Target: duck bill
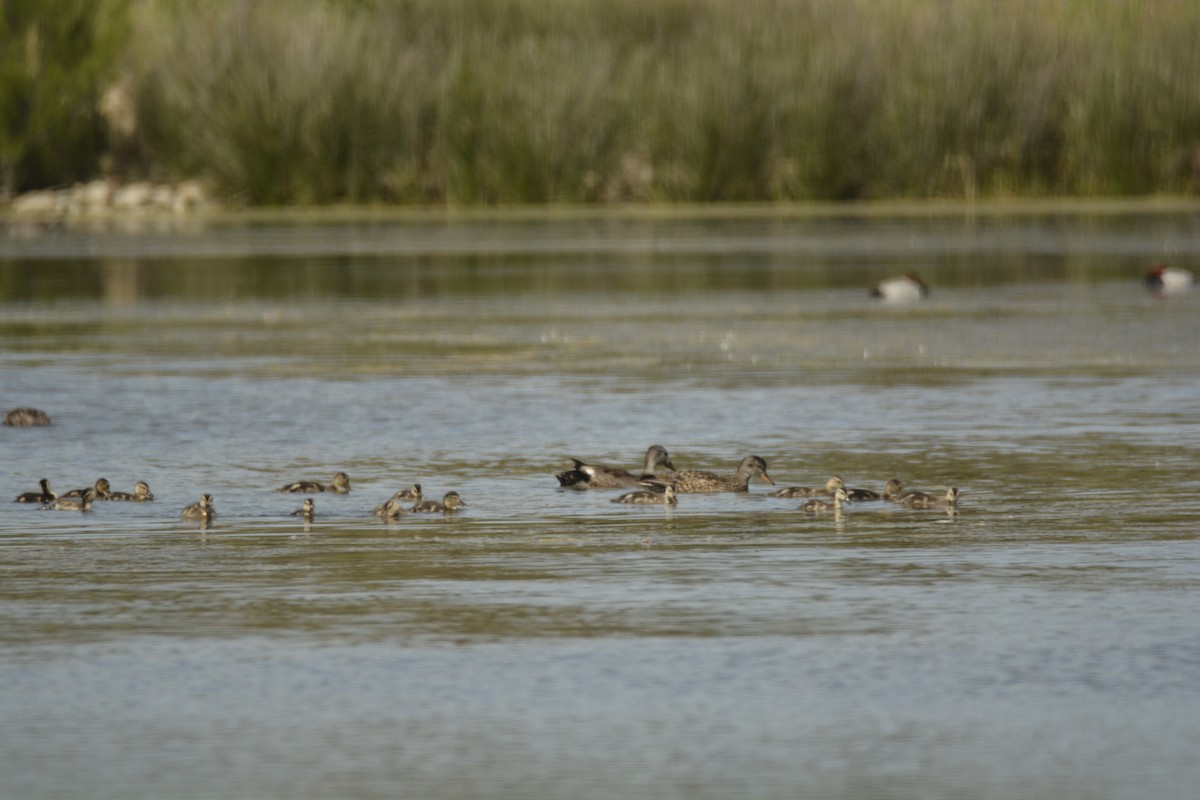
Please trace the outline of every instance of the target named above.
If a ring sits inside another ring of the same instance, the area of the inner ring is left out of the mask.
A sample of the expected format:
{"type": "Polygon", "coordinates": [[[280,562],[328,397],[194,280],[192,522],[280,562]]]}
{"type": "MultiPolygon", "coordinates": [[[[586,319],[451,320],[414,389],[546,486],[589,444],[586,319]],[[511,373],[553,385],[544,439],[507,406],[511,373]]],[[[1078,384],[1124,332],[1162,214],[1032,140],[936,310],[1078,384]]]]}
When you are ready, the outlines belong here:
{"type": "Polygon", "coordinates": [[[776,482],[764,471],[759,476],[764,482],[771,485],[775,485],[776,482]]]}

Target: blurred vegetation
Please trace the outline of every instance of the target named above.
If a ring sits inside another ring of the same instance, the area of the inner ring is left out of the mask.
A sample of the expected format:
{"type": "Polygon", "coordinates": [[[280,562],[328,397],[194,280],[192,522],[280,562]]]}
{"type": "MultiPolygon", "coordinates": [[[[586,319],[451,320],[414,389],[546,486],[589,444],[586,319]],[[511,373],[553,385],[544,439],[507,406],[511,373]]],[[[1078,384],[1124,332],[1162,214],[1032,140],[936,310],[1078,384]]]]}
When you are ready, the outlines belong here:
{"type": "Polygon", "coordinates": [[[0,0],[0,197],[22,188],[52,186],[92,175],[101,168],[101,158],[106,150],[106,128],[100,112],[102,93],[113,80],[119,61],[127,54],[127,0],[0,0]]]}
{"type": "Polygon", "coordinates": [[[119,84],[112,75],[113,51],[126,6],[117,0],[0,0],[6,17],[3,84],[0,162],[20,187],[80,178],[99,162],[99,141],[118,174],[208,178],[228,200],[253,204],[362,202],[457,204],[644,201],[685,202],[1076,195],[1196,194],[1200,186],[1200,3],[1184,0],[742,0],[129,0],[133,35],[124,41],[119,84]],[[74,90],[53,115],[46,108],[50,83],[30,89],[18,79],[40,60],[28,16],[40,17],[35,29],[70,29],[79,43],[53,51],[74,90]],[[106,81],[121,87],[134,120],[96,119],[96,100],[106,81]]]}

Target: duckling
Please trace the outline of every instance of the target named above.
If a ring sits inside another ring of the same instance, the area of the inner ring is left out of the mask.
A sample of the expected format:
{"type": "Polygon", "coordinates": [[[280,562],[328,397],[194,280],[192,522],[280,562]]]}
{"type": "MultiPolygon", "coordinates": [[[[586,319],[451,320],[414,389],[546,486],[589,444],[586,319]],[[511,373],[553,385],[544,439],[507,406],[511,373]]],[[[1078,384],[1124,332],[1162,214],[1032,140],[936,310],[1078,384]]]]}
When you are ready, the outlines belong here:
{"type": "Polygon", "coordinates": [[[800,510],[810,513],[823,513],[831,511],[840,512],[844,503],[849,502],[848,494],[844,488],[839,487],[833,492],[833,501],[826,501],[814,498],[807,501],[800,506],[800,510]]]}
{"type": "Polygon", "coordinates": [[[1196,275],[1188,270],[1163,264],[1155,264],[1145,276],[1144,281],[1147,288],[1160,294],[1169,294],[1190,291],[1196,284],[1196,275]]]}
{"type": "Polygon", "coordinates": [[[190,520],[196,520],[208,522],[215,518],[216,514],[213,503],[213,497],[209,494],[204,494],[199,502],[190,504],[183,509],[180,514],[182,518],[190,520]]]}
{"type": "Polygon", "coordinates": [[[889,502],[897,502],[904,493],[903,488],[904,484],[899,479],[889,479],[885,485],[884,491],[882,497],[883,500],[889,502]]]}
{"type": "Polygon", "coordinates": [[[895,479],[891,479],[886,483],[882,493],[876,492],[872,490],[861,488],[846,488],[846,490],[849,500],[853,502],[889,500],[898,495],[903,485],[901,482],[895,479]]]}
{"type": "Polygon", "coordinates": [[[3,422],[4,426],[17,427],[48,426],[52,424],[51,419],[46,412],[33,408],[25,408],[10,409],[6,414],[3,422]]]}
{"type": "Polygon", "coordinates": [[[806,487],[798,486],[788,487],[769,493],[769,496],[785,498],[828,496],[833,496],[837,490],[844,487],[844,482],[841,477],[835,475],[828,479],[825,485],[821,487],[806,487]]]}
{"type": "Polygon", "coordinates": [[[423,500],[415,505],[409,510],[414,513],[427,513],[450,512],[466,507],[466,503],[461,499],[457,492],[452,491],[445,494],[441,502],[430,500],[423,500]]]}
{"type": "Polygon", "coordinates": [[[58,497],[51,489],[48,479],[43,478],[38,482],[42,490],[35,492],[26,492],[19,495],[14,499],[14,502],[48,504],[53,502],[58,497]]]}
{"type": "Polygon", "coordinates": [[[118,492],[111,492],[106,499],[113,501],[131,501],[138,502],[153,501],[154,497],[147,483],[143,481],[138,481],[135,485],[134,493],[118,492]]]}
{"type": "Polygon", "coordinates": [[[411,500],[421,500],[423,497],[421,485],[415,482],[411,487],[395,492],[394,497],[398,499],[411,500]]]}
{"type": "Polygon", "coordinates": [[[950,487],[944,496],[936,496],[920,492],[911,492],[904,495],[898,500],[899,504],[909,508],[918,509],[927,509],[942,508],[951,509],[956,508],[959,491],[957,487],[950,487]]]}
{"type": "Polygon", "coordinates": [[[75,498],[61,497],[57,498],[53,503],[43,506],[43,510],[63,510],[89,512],[92,511],[92,506],[96,496],[95,490],[91,488],[87,488],[80,497],[75,498]]]}
{"type": "Polygon", "coordinates": [[[664,483],[661,492],[651,489],[626,493],[610,501],[614,503],[633,504],[646,504],[677,505],[677,495],[675,486],[669,483],[664,483]]]}
{"type": "Polygon", "coordinates": [[[107,500],[110,494],[110,485],[107,479],[102,477],[97,479],[93,487],[88,487],[71,490],[63,494],[62,497],[67,498],[81,498],[85,492],[90,490],[94,492],[94,499],[107,500]]]}
{"type": "Polygon", "coordinates": [[[628,471],[612,466],[588,464],[575,458],[570,459],[576,465],[573,469],[555,474],[561,486],[582,489],[609,489],[635,486],[642,478],[655,477],[658,466],[663,466],[672,473],[675,468],[666,449],[660,445],[651,445],[645,453],[642,473],[636,476],[628,471]]]}
{"type": "Polygon", "coordinates": [[[400,497],[394,496],[374,510],[374,514],[382,519],[395,519],[410,512],[400,497]]]}
{"type": "Polygon", "coordinates": [[[351,491],[350,480],[347,474],[343,472],[338,472],[333,477],[331,484],[324,484],[314,481],[297,481],[281,487],[276,491],[294,493],[320,493],[329,492],[341,494],[347,494],[351,491]]]}
{"type": "Polygon", "coordinates": [[[307,521],[311,521],[314,516],[314,511],[315,505],[312,498],[306,498],[303,503],[302,508],[295,511],[291,512],[291,516],[301,516],[307,521]]]}
{"type": "Polygon", "coordinates": [[[911,302],[920,300],[928,295],[929,289],[918,276],[911,272],[904,275],[879,282],[870,289],[870,296],[889,302],[911,302]]]}
{"type": "Polygon", "coordinates": [[[748,491],[748,485],[751,477],[757,477],[770,485],[776,482],[768,475],[766,462],[760,457],[751,454],[742,460],[735,475],[730,477],[722,476],[710,472],[695,470],[678,471],[665,479],[674,485],[677,492],[682,494],[723,492],[727,491],[738,492],[748,491]]]}

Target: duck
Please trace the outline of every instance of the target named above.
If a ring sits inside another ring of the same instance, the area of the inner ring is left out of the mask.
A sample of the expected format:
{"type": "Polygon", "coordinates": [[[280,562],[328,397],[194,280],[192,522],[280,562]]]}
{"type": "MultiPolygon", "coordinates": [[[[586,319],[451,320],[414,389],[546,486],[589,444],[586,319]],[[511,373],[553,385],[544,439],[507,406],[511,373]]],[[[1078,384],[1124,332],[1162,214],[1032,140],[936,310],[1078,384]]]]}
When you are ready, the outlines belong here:
{"type": "Polygon", "coordinates": [[[375,516],[385,519],[394,519],[408,513],[408,509],[401,498],[394,496],[378,507],[374,511],[375,516]]]}
{"type": "Polygon", "coordinates": [[[419,502],[412,506],[410,510],[413,513],[428,513],[451,512],[466,507],[467,504],[461,499],[457,492],[452,491],[445,494],[441,502],[426,499],[419,502]]]}
{"type": "Polygon", "coordinates": [[[43,506],[42,510],[60,510],[90,512],[92,509],[93,502],[96,498],[95,489],[87,488],[80,497],[60,497],[56,499],[51,503],[43,506]]]}
{"type": "Polygon", "coordinates": [[[611,500],[612,503],[673,505],[677,504],[677,494],[675,486],[669,483],[663,483],[660,490],[650,489],[625,493],[611,500]]]}
{"type": "Polygon", "coordinates": [[[181,512],[180,516],[185,519],[208,522],[215,518],[216,514],[212,495],[208,494],[204,494],[200,501],[187,505],[181,512]]]}
{"type": "Polygon", "coordinates": [[[883,500],[889,502],[897,502],[904,494],[903,489],[904,485],[903,482],[897,479],[890,479],[886,482],[882,496],[883,500]]]}
{"type": "Polygon", "coordinates": [[[93,486],[84,488],[74,489],[63,494],[62,497],[67,498],[80,498],[88,491],[93,491],[94,498],[104,500],[109,498],[111,488],[108,480],[102,477],[97,479],[93,486]]]}
{"type": "Polygon", "coordinates": [[[907,508],[920,509],[946,508],[952,509],[957,507],[959,489],[955,487],[950,487],[944,496],[931,495],[923,492],[910,492],[904,495],[898,500],[899,504],[907,508]]]}
{"type": "Polygon", "coordinates": [[[882,493],[863,488],[846,488],[846,492],[850,501],[855,502],[887,500],[891,500],[893,497],[898,496],[903,486],[901,482],[895,479],[890,479],[885,485],[882,493]]]}
{"type": "Polygon", "coordinates": [[[306,498],[303,503],[301,508],[290,513],[293,516],[301,516],[307,521],[311,521],[314,515],[315,504],[312,498],[306,498]]]}
{"type": "Polygon", "coordinates": [[[833,496],[838,489],[844,488],[844,482],[841,477],[835,475],[828,479],[824,486],[818,487],[808,487],[796,486],[788,487],[769,493],[771,497],[790,498],[824,496],[833,496]]]}
{"type": "Polygon", "coordinates": [[[1147,288],[1161,294],[1168,294],[1188,291],[1192,289],[1196,283],[1196,277],[1194,273],[1188,270],[1159,263],[1152,266],[1144,277],[1144,282],[1147,288]]]}
{"type": "Polygon", "coordinates": [[[843,488],[839,487],[833,492],[833,501],[827,501],[815,498],[808,500],[800,506],[800,510],[813,514],[829,512],[829,511],[840,512],[844,503],[849,502],[848,492],[843,488]]]}
{"type": "Polygon", "coordinates": [[[57,496],[51,489],[48,479],[42,478],[39,482],[41,489],[35,492],[26,492],[19,495],[12,502],[49,504],[56,500],[57,496]]]}
{"type": "Polygon", "coordinates": [[[120,492],[111,492],[106,499],[113,501],[131,501],[138,502],[153,501],[154,497],[148,485],[145,481],[139,481],[135,484],[134,493],[120,492]]]}
{"type": "Polygon", "coordinates": [[[23,407],[9,410],[6,414],[3,422],[4,426],[17,427],[48,426],[52,424],[50,416],[44,411],[34,408],[23,407]]]}
{"type": "Polygon", "coordinates": [[[346,494],[351,491],[350,480],[347,474],[343,472],[339,472],[334,475],[331,484],[324,484],[314,481],[297,481],[280,487],[277,491],[292,493],[321,493],[328,492],[340,494],[346,494]]]}
{"type": "Polygon", "coordinates": [[[604,465],[590,464],[578,459],[570,458],[575,465],[573,469],[555,474],[560,486],[581,489],[610,489],[636,486],[641,479],[656,477],[658,466],[663,466],[672,473],[675,468],[666,449],[658,444],[649,446],[645,454],[642,472],[638,476],[620,468],[604,465]]]}
{"type": "Polygon", "coordinates": [[[423,497],[421,484],[415,483],[411,487],[396,492],[393,496],[394,498],[408,500],[421,500],[423,497]]]}
{"type": "Polygon", "coordinates": [[[737,472],[732,476],[721,476],[711,472],[695,470],[676,471],[667,479],[675,488],[676,492],[683,494],[726,492],[745,492],[752,477],[756,477],[769,484],[774,485],[775,481],[768,475],[766,462],[759,456],[751,455],[746,457],[740,462],[737,472]]]}
{"type": "Polygon", "coordinates": [[[870,291],[870,296],[889,302],[911,302],[920,300],[927,296],[929,292],[927,285],[915,274],[910,272],[904,275],[882,281],[874,285],[870,291]]]}

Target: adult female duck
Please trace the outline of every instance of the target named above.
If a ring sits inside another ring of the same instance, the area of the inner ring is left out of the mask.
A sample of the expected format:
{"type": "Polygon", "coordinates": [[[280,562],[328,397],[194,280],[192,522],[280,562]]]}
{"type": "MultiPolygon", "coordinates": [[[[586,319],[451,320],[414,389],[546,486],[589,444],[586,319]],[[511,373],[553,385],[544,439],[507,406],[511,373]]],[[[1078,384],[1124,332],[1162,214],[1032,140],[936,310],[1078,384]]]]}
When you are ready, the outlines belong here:
{"type": "Polygon", "coordinates": [[[747,492],[750,479],[756,477],[769,484],[774,485],[775,481],[768,475],[766,462],[759,456],[751,455],[744,458],[739,465],[737,472],[732,476],[723,476],[710,472],[695,470],[677,471],[667,479],[679,494],[729,492],[747,492]]]}

